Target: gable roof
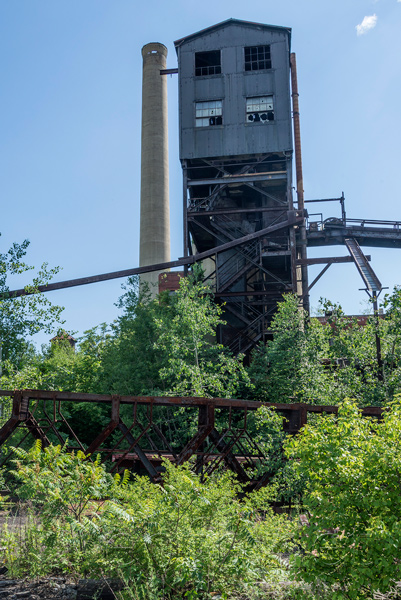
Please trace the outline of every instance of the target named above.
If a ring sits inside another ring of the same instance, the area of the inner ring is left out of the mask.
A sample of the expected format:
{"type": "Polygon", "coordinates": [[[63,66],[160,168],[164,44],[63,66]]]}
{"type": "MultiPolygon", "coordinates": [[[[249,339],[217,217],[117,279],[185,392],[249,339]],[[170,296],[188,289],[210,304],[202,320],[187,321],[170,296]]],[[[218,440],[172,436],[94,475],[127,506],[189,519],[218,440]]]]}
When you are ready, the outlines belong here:
{"type": "Polygon", "coordinates": [[[291,42],[291,28],[287,27],[271,25],[262,23],[252,22],[231,18],[194,33],[184,37],[174,42],[176,50],[184,43],[190,40],[204,35],[228,25],[240,25],[249,27],[262,28],[270,30],[280,30],[287,33],[289,37],[289,42],[291,42]]]}

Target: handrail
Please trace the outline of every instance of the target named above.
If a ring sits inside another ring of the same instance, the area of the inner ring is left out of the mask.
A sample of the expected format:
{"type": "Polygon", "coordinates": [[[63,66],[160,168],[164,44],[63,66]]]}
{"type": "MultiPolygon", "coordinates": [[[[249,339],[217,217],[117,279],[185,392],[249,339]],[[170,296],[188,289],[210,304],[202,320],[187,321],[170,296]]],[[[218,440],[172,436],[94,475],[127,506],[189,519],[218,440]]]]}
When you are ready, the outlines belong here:
{"type": "Polygon", "coordinates": [[[366,226],[374,226],[371,228],[390,228],[394,230],[401,230],[401,221],[366,219],[349,218],[343,219],[336,217],[330,217],[323,220],[321,213],[316,213],[309,216],[307,224],[307,229],[321,231],[325,229],[341,227],[350,227],[355,226],[363,228],[366,226]],[[311,216],[317,216],[321,216],[321,219],[314,221],[309,220],[311,216]]]}

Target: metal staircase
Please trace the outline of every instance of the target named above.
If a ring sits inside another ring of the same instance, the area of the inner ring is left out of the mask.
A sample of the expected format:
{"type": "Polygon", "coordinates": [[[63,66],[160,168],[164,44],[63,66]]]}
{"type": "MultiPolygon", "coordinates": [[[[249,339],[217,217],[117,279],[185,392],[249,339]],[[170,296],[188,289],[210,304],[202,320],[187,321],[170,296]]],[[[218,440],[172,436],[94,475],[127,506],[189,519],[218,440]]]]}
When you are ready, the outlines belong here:
{"type": "Polygon", "coordinates": [[[368,292],[372,295],[378,295],[382,289],[381,283],[374,272],[355,238],[346,238],[344,241],[351,256],[366,286],[368,292]]]}

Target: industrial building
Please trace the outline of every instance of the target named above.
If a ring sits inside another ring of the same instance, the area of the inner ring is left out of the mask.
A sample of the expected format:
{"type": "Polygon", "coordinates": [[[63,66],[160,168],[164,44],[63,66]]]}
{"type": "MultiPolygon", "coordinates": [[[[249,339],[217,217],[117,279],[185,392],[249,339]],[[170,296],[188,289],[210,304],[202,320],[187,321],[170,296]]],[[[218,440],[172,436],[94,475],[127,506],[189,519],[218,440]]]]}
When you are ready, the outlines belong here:
{"type": "MultiPolygon", "coordinates": [[[[140,267],[40,286],[39,290],[44,292],[139,274],[142,282],[149,283],[155,296],[162,276],[161,289],[178,289],[180,275],[170,269],[201,263],[205,274],[205,283],[211,287],[217,300],[223,307],[226,324],[218,330],[218,340],[236,354],[240,352],[247,354],[260,342],[266,342],[272,317],[285,292],[298,294],[299,304],[309,311],[309,291],[334,263],[354,262],[361,276],[367,293],[373,298],[375,310],[382,286],[360,246],[401,248],[401,221],[350,219],[346,215],[344,194],[337,198],[304,200],[298,89],[295,54],[291,50],[291,28],[230,19],[175,41],[179,68],[167,68],[167,47],[155,42],[143,46],[140,267]],[[166,78],[167,74],[178,74],[179,100],[179,154],[183,176],[183,256],[171,262],[170,253],[168,135],[166,78]],[[347,256],[307,258],[307,248],[341,244],[349,250],[347,256]],[[305,210],[317,202],[331,207],[338,202],[342,216],[325,218],[323,214],[305,210]],[[322,269],[312,282],[308,282],[308,265],[321,265],[322,269]]],[[[11,291],[12,296],[26,295],[25,289],[11,291]]]]}
{"type": "Polygon", "coordinates": [[[265,337],[270,320],[283,293],[293,291],[307,304],[307,279],[295,262],[302,256],[302,231],[305,227],[303,205],[293,203],[293,148],[290,67],[291,29],[231,19],[175,41],[178,60],[180,158],[183,171],[184,257],[200,253],[236,240],[238,244],[203,261],[207,281],[215,292],[216,299],[224,305],[224,317],[228,324],[219,331],[220,340],[234,352],[246,352],[265,337]]]}

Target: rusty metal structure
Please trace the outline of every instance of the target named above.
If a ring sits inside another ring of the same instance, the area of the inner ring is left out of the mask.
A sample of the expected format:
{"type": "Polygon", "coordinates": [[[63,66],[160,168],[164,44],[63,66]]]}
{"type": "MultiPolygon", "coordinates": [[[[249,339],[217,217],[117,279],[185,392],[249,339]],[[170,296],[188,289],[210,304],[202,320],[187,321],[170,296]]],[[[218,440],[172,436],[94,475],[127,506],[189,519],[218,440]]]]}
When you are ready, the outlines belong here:
{"type": "MultiPolygon", "coordinates": [[[[162,458],[166,459],[179,466],[189,460],[197,473],[210,474],[218,468],[228,469],[235,473],[238,479],[250,489],[258,489],[269,481],[269,458],[255,440],[252,430],[252,421],[255,411],[262,406],[274,408],[283,416],[283,430],[294,435],[307,423],[309,413],[336,414],[338,407],[301,404],[275,404],[233,399],[216,398],[146,397],[105,395],[36,390],[0,390],[0,397],[10,398],[10,409],[8,417],[0,429],[0,466],[7,464],[13,456],[9,446],[19,446],[40,440],[44,448],[51,443],[66,445],[69,451],[79,450],[90,456],[99,453],[111,472],[119,472],[126,468],[138,473],[147,474],[152,482],[159,482],[163,471],[162,458]],[[93,403],[102,406],[108,416],[108,422],[102,431],[96,433],[93,439],[83,440],[72,427],[68,414],[72,405],[93,403]],[[167,428],[172,411],[180,409],[180,421],[190,423],[185,439],[178,443],[174,433],[167,428]]],[[[381,417],[382,409],[378,407],[363,408],[362,414],[374,417],[381,417]]]]}
{"type": "Polygon", "coordinates": [[[224,324],[218,331],[219,340],[235,354],[239,352],[247,353],[261,341],[266,341],[269,323],[284,292],[293,292],[299,295],[301,303],[308,309],[307,266],[297,264],[298,259],[306,259],[305,213],[304,209],[298,99],[295,58],[290,52],[291,32],[289,28],[231,19],[175,41],[178,60],[180,135],[180,158],[183,170],[184,258],[215,249],[214,253],[202,262],[206,282],[211,286],[216,298],[224,307],[224,324]],[[298,205],[293,197],[292,178],[293,146],[291,105],[291,77],[293,94],[298,205]],[[238,241],[234,248],[217,251],[218,245],[238,241]],[[252,242],[243,243],[240,239],[252,232],[255,236],[252,242]]]}
{"type": "MultiPolygon", "coordinates": [[[[213,289],[217,301],[224,306],[226,324],[218,331],[219,340],[235,354],[242,352],[247,354],[269,335],[269,323],[284,292],[296,293],[305,309],[309,309],[309,293],[333,263],[354,262],[377,311],[377,299],[382,287],[362,250],[362,246],[401,248],[401,221],[385,221],[347,218],[344,197],[310,200],[304,198],[298,85],[295,53],[291,52],[291,28],[230,19],[175,41],[179,69],[165,69],[165,56],[152,74],[157,89],[167,74],[179,74],[180,156],[183,172],[183,256],[177,260],[143,266],[40,286],[37,291],[46,292],[136,275],[150,274],[201,263],[205,270],[205,280],[213,289]],[[343,245],[348,249],[349,256],[307,258],[307,248],[343,245]],[[324,218],[322,213],[311,213],[316,203],[340,203],[341,217],[324,218]],[[320,273],[309,284],[308,266],[322,265],[320,273]],[[296,196],[293,192],[293,161],[296,175],[296,196]]],[[[150,115],[159,111],[148,106],[154,92],[145,94],[144,102],[150,115]]],[[[11,291],[8,297],[16,297],[35,292],[21,289],[11,291]]],[[[155,44],[148,46],[151,54],[164,46],[155,44]]],[[[156,222],[161,216],[161,209],[154,208],[156,222]]],[[[150,152],[149,165],[155,170],[150,152]]]]}

